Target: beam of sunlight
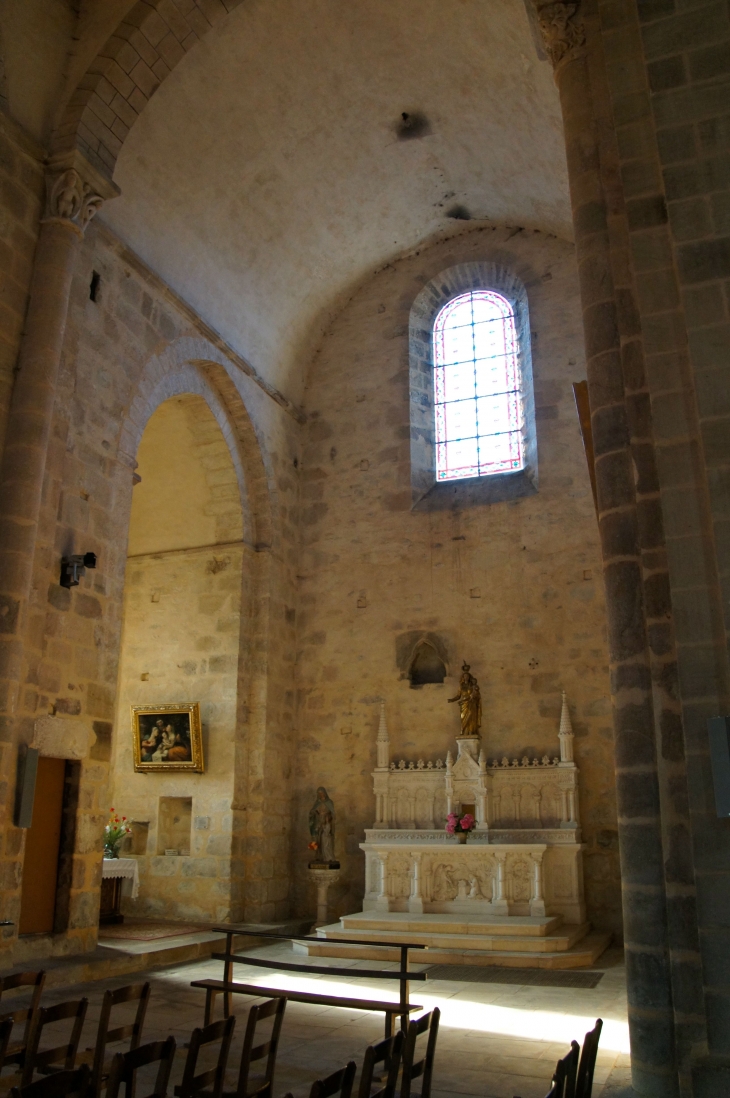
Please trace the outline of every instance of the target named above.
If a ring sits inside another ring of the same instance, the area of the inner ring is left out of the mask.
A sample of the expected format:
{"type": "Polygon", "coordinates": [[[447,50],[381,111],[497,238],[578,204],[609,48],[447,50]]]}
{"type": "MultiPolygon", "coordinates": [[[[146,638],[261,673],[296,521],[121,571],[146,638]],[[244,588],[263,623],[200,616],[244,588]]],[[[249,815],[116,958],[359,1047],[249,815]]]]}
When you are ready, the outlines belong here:
{"type": "MultiPolygon", "coordinates": [[[[526,1039],[568,1044],[574,1039],[582,1043],[584,1034],[595,1025],[595,1017],[541,1009],[532,1010],[422,993],[418,987],[411,989],[411,998],[428,1009],[438,1006],[441,1010],[441,1025],[526,1039]]],[[[316,979],[276,974],[246,980],[264,989],[268,987],[286,990],[318,993],[344,997],[355,997],[368,992],[379,1001],[397,1001],[397,994],[356,981],[355,985],[322,978],[316,979]]],[[[605,1018],[600,1043],[601,1048],[619,1053],[630,1053],[627,1021],[605,1018]]]]}

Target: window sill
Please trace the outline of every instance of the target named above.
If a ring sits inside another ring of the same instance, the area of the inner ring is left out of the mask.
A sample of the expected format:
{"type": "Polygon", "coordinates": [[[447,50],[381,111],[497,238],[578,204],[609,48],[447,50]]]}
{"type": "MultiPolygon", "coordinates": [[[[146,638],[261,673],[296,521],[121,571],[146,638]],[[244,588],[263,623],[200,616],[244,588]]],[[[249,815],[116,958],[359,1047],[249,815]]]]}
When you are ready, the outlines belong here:
{"type": "Polygon", "coordinates": [[[412,504],[412,511],[434,511],[513,501],[537,493],[537,488],[532,470],[524,469],[517,472],[434,483],[429,489],[412,504]]]}

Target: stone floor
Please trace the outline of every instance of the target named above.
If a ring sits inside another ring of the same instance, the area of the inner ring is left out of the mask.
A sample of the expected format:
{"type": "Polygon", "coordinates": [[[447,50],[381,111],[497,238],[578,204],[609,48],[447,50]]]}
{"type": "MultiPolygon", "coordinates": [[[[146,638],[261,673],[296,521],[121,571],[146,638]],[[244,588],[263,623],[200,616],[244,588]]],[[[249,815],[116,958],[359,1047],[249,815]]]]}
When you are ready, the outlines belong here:
{"type": "MultiPolygon", "coordinates": [[[[411,999],[429,1008],[438,1004],[442,1011],[432,1098],[478,1098],[545,1098],[556,1059],[566,1051],[571,1037],[580,1040],[598,1015],[605,1020],[593,1091],[595,1098],[623,1098],[630,1093],[624,966],[620,951],[608,951],[594,968],[605,972],[596,989],[582,989],[436,980],[411,984],[411,999]]],[[[354,1058],[360,1066],[364,1047],[382,1036],[382,1015],[337,1008],[288,1003],[278,1060],[275,1090],[279,1096],[290,1090],[298,1098],[305,1096],[312,1081],[354,1058]]],[[[151,972],[152,994],[144,1035],[148,1041],[172,1033],[177,1039],[178,1053],[172,1082],[179,1082],[185,1053],[183,1046],[194,1026],[202,1024],[204,992],[190,988],[190,980],[221,975],[221,962],[205,960],[151,972]]],[[[308,988],[326,985],[333,994],[353,995],[353,984],[364,997],[395,998],[395,983],[391,994],[364,979],[325,976],[299,977],[244,965],[237,967],[237,979],[264,985],[308,988]]],[[[134,975],[47,991],[43,1000],[47,1004],[86,995],[90,1002],[81,1048],[92,1045],[104,988],[140,981],[142,976],[134,975]]],[[[237,1022],[230,1062],[230,1087],[234,1085],[247,1011],[253,1000],[238,996],[234,1006],[237,1022]]],[[[278,945],[252,951],[255,956],[306,962],[306,958],[292,955],[290,946],[278,945]]],[[[318,959],[317,963],[343,967],[373,967],[371,962],[318,959]]]]}

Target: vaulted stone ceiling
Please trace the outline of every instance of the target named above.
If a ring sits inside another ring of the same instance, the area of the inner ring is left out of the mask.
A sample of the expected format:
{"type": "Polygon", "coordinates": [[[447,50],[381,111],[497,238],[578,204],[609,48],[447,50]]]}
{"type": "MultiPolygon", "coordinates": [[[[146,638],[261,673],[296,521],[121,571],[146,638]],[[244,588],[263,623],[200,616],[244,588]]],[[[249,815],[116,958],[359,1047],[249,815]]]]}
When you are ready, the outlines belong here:
{"type": "Polygon", "coordinates": [[[275,386],[296,402],[302,399],[307,364],[328,319],[365,275],[438,235],[463,231],[475,224],[447,216],[458,206],[485,224],[499,222],[571,234],[559,105],[549,64],[539,60],[523,0],[247,0],[181,61],[153,98],[125,142],[114,174],[123,196],[107,205],[102,215],[113,229],[275,386]],[[400,140],[395,130],[403,112],[424,114],[428,132],[416,139],[400,140]]]}

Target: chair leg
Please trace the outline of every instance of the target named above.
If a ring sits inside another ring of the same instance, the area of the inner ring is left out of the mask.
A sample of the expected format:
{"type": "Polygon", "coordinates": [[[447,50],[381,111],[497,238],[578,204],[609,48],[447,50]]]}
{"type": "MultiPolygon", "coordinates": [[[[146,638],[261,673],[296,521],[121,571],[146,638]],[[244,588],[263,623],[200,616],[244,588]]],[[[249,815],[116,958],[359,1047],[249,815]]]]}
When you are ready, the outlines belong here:
{"type": "Polygon", "coordinates": [[[204,1026],[208,1026],[212,1020],[214,1008],[214,1002],[216,993],[214,989],[208,988],[206,991],[206,998],[204,1018],[204,1026]]]}
{"type": "Polygon", "coordinates": [[[384,1034],[385,1038],[390,1038],[393,1033],[393,1015],[389,1012],[385,1012],[385,1030],[384,1034]]]}

